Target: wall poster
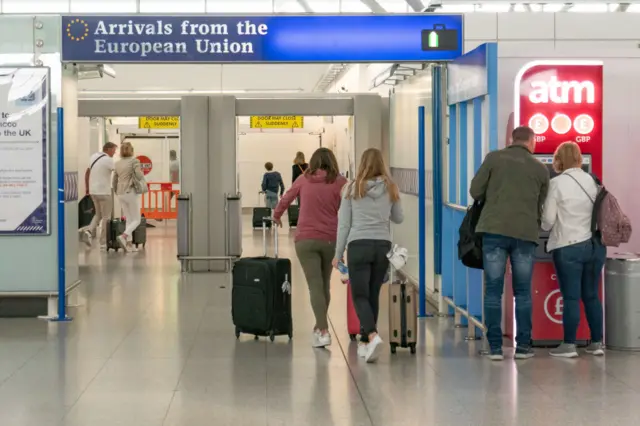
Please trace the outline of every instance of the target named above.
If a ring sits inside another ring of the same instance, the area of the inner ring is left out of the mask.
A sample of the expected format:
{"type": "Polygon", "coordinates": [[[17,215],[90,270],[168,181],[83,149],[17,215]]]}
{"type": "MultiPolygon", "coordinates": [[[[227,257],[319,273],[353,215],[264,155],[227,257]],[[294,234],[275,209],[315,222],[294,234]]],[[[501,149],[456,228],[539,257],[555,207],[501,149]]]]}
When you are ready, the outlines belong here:
{"type": "Polygon", "coordinates": [[[36,67],[21,68],[11,67],[0,67],[0,235],[50,235],[49,166],[49,146],[50,102],[49,69],[36,67]]]}

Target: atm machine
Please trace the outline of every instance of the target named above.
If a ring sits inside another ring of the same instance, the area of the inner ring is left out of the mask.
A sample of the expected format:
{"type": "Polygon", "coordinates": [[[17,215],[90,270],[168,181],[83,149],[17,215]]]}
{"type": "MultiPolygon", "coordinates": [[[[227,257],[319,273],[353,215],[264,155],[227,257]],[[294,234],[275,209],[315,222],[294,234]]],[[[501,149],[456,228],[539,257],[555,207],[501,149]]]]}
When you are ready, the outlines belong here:
{"type": "MultiPolygon", "coordinates": [[[[552,167],[553,155],[557,147],[565,141],[573,141],[579,144],[583,155],[583,170],[592,173],[602,180],[602,133],[603,63],[598,61],[566,60],[540,60],[526,63],[516,75],[513,127],[526,125],[532,128],[536,134],[536,156],[549,170],[552,179],[557,175],[552,167]]],[[[563,338],[562,316],[563,312],[563,302],[551,256],[545,249],[549,234],[540,230],[539,244],[536,250],[532,281],[532,338],[534,346],[552,346],[561,343],[563,338]]],[[[505,336],[514,339],[517,332],[514,316],[514,303],[511,282],[511,272],[508,264],[507,269],[503,302],[503,328],[505,336]]],[[[578,344],[585,344],[589,338],[588,326],[583,310],[577,336],[578,344]]],[[[602,281],[600,291],[602,299],[602,281]]]]}

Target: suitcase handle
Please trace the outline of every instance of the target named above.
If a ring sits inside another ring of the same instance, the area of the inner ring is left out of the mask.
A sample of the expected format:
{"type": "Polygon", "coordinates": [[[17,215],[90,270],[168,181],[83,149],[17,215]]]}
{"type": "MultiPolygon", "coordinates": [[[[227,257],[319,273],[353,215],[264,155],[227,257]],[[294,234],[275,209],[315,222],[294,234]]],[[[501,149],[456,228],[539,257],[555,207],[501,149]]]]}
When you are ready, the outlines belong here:
{"type": "MultiPolygon", "coordinates": [[[[268,254],[267,249],[267,223],[269,222],[274,222],[274,219],[271,217],[263,217],[262,220],[263,242],[263,247],[264,257],[267,257],[268,254]]],[[[277,225],[273,223],[274,235],[274,257],[278,259],[278,232],[277,225]]]]}

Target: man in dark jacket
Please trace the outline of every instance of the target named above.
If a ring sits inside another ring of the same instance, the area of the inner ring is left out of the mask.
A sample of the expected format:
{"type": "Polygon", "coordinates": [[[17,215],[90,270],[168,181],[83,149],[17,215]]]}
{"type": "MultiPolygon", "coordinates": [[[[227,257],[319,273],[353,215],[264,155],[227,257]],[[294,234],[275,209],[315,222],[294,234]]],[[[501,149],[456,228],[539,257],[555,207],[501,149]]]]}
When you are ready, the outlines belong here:
{"type": "Polygon", "coordinates": [[[265,168],[267,171],[263,176],[261,188],[265,195],[265,199],[266,207],[274,209],[278,203],[278,191],[280,191],[280,197],[284,194],[285,187],[284,186],[281,174],[277,171],[273,171],[273,164],[270,162],[265,163],[265,168]]]}
{"type": "Polygon", "coordinates": [[[531,282],[535,249],[537,245],[542,208],[549,187],[549,173],[545,166],[531,154],[535,151],[534,131],[528,127],[518,127],[512,131],[512,145],[500,150],[489,153],[471,182],[470,195],[476,200],[482,201],[484,205],[476,230],[483,235],[483,257],[485,280],[485,292],[484,307],[487,336],[491,351],[489,357],[493,360],[503,360],[501,323],[502,315],[502,298],[507,257],[511,258],[513,293],[515,297],[515,307],[517,331],[515,359],[531,358],[534,354],[531,348],[532,313],[531,282]]]}

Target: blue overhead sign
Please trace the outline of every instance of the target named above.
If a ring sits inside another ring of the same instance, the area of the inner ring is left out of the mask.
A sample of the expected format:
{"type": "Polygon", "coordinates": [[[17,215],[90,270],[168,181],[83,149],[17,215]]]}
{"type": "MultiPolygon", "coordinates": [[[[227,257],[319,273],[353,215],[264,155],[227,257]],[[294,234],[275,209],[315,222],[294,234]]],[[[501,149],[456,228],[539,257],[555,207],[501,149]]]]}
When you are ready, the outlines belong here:
{"type": "Polygon", "coordinates": [[[413,14],[414,15],[256,16],[239,17],[206,15],[188,16],[151,16],[147,15],[115,16],[62,16],[62,60],[66,62],[121,63],[173,63],[177,62],[196,63],[260,63],[269,62],[292,63],[329,62],[410,62],[451,61],[462,54],[463,40],[463,15],[413,14]]]}

